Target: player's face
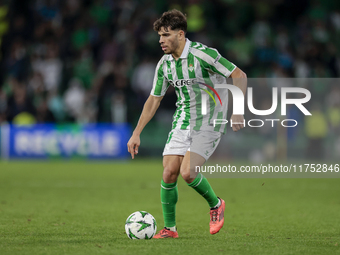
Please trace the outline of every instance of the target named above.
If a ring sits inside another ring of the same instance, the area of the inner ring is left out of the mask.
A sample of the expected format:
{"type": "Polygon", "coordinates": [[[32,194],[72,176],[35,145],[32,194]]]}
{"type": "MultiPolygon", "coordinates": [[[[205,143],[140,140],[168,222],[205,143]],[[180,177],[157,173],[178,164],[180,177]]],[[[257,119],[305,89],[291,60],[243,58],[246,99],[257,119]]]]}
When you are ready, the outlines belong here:
{"type": "Polygon", "coordinates": [[[163,26],[160,31],[158,33],[160,37],[160,40],[159,40],[162,49],[165,54],[170,54],[174,53],[179,46],[179,31],[181,30],[171,30],[169,27],[166,32],[163,26]]]}

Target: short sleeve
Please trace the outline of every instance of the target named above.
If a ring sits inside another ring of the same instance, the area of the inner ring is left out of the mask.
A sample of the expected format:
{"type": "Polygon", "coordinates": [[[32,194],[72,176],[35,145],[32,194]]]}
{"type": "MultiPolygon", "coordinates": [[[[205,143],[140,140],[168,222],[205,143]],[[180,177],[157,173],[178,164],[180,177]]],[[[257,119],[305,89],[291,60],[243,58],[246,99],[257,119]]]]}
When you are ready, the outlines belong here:
{"type": "Polygon", "coordinates": [[[154,96],[164,96],[169,86],[169,84],[167,80],[164,75],[164,64],[163,57],[158,63],[156,68],[153,82],[153,86],[150,94],[154,96]]]}
{"type": "Polygon", "coordinates": [[[223,57],[221,56],[217,61],[215,60],[213,67],[224,76],[227,78],[231,75],[232,72],[236,69],[236,65],[234,65],[234,64],[223,57]]]}
{"type": "Polygon", "coordinates": [[[208,48],[207,51],[213,51],[216,53],[214,54],[210,54],[213,59],[213,61],[210,60],[208,63],[210,68],[213,72],[217,73],[227,78],[231,75],[232,72],[236,69],[236,65],[229,61],[225,58],[220,55],[218,51],[214,49],[208,48]]]}

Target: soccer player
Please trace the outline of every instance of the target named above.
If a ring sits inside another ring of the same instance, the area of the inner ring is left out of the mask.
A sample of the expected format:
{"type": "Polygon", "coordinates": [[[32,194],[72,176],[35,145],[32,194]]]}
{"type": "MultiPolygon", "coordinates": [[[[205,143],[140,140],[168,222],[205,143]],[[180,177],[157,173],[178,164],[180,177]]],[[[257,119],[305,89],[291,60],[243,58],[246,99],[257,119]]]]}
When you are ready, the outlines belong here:
{"type": "MultiPolygon", "coordinates": [[[[226,78],[231,77],[235,86],[239,87],[245,96],[246,88],[246,74],[233,64],[221,56],[218,51],[197,42],[191,42],[186,36],[187,22],[184,14],[176,9],[164,13],[154,24],[153,28],[161,36],[159,42],[164,54],[156,67],[152,91],[144,105],[139,121],[127,145],[133,159],[138,152],[140,144],[140,134],[147,123],[151,120],[159,106],[162,99],[170,85],[174,86],[177,96],[176,110],[173,119],[172,129],[169,134],[163,153],[163,177],[161,183],[161,200],[165,227],[153,238],[178,238],[175,214],[178,197],[177,180],[180,173],[187,185],[196,191],[208,202],[210,209],[210,234],[216,234],[222,228],[224,221],[225,202],[215,194],[207,179],[200,173],[194,173],[195,166],[202,166],[215,150],[226,128],[226,124],[213,125],[212,119],[227,119],[227,94],[219,93],[214,89],[214,85],[226,83],[226,78]],[[208,114],[204,114],[202,110],[204,104],[201,93],[207,93],[212,97],[206,102],[208,114]]],[[[233,131],[237,131],[245,126],[243,115],[232,115],[231,119],[233,131]]]]}

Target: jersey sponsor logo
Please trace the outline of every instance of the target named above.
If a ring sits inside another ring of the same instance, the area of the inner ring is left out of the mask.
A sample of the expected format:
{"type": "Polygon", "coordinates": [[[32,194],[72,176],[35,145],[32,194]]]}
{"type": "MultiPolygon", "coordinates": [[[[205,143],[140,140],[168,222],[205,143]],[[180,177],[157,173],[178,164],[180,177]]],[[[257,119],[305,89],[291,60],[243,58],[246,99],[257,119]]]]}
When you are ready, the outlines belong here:
{"type": "Polygon", "coordinates": [[[196,84],[198,83],[197,79],[179,79],[181,80],[176,80],[174,81],[170,80],[168,81],[172,86],[180,88],[181,87],[196,84]]]}
{"type": "Polygon", "coordinates": [[[213,94],[209,91],[207,89],[201,88],[200,89],[204,91],[211,97],[214,102],[215,106],[217,105],[215,98],[213,95],[214,94],[215,94],[219,101],[221,106],[222,106],[222,102],[220,97],[216,90],[214,88],[207,84],[197,81],[197,79],[181,79],[179,80],[174,80],[176,81],[168,80],[168,81],[171,85],[175,87],[180,88],[184,86],[188,86],[195,84],[199,84],[204,86],[211,90],[213,93],[213,94]]]}

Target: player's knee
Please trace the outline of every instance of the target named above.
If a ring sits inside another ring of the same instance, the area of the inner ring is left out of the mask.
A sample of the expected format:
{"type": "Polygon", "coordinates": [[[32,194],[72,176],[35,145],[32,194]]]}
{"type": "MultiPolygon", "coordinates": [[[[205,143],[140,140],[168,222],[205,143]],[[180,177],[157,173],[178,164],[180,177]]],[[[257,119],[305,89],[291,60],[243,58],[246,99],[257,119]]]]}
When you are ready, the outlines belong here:
{"type": "Polygon", "coordinates": [[[190,183],[196,178],[193,178],[193,175],[192,177],[189,170],[181,170],[181,175],[184,180],[188,183],[190,183]]]}
{"type": "Polygon", "coordinates": [[[176,182],[176,181],[178,177],[178,169],[176,169],[172,167],[165,166],[164,168],[163,175],[163,181],[166,183],[172,183],[176,182]]]}

